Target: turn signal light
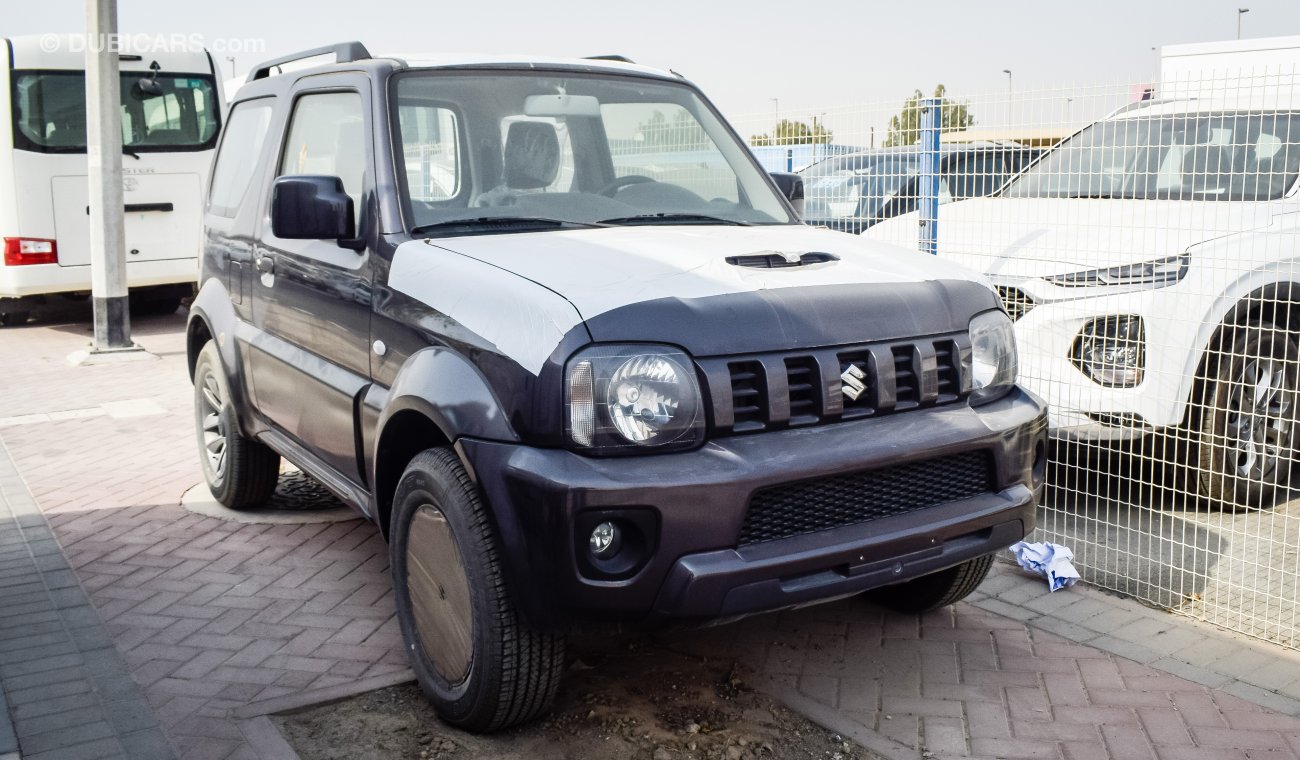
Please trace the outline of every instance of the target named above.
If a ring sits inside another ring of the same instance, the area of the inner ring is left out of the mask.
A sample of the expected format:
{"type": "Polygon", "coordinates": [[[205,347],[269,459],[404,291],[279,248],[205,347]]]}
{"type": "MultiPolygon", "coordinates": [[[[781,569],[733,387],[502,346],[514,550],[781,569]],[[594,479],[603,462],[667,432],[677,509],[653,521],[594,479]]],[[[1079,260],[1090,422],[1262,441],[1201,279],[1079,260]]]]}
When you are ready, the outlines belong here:
{"type": "Polygon", "coordinates": [[[4,242],[4,265],[9,266],[14,266],[40,264],[58,264],[56,241],[53,240],[20,238],[13,238],[5,237],[4,242]]]}

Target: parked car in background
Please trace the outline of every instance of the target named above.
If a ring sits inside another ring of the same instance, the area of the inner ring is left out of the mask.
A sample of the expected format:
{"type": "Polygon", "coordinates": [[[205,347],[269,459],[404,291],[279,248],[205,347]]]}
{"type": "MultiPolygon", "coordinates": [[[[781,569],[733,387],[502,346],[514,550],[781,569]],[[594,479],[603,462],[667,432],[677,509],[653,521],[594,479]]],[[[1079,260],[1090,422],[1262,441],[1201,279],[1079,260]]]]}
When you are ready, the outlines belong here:
{"type": "MultiPolygon", "coordinates": [[[[913,147],[884,148],[825,159],[800,171],[805,183],[805,220],[808,224],[856,234],[883,220],[915,211],[919,195],[920,151],[913,147]]],[[[1011,144],[978,143],[941,146],[939,203],[990,195],[1042,153],[1040,149],[1011,144]]]]}
{"type": "MultiPolygon", "coordinates": [[[[1085,440],[1136,439],[1161,431],[1172,444],[1155,452],[1185,466],[1195,491],[1227,507],[1266,506],[1279,485],[1286,485],[1296,454],[1300,300],[1300,113],[1273,105],[1196,98],[1137,102],[1082,130],[1046,156],[997,195],[945,206],[938,222],[938,257],[988,273],[1015,323],[1025,383],[1049,400],[1054,435],[1085,440]]],[[[870,236],[895,242],[915,242],[915,215],[876,225],[870,236]]]]}
{"type": "MultiPolygon", "coordinates": [[[[4,39],[0,69],[0,234],[3,238],[3,259],[0,263],[0,326],[26,323],[31,311],[53,296],[86,297],[91,289],[84,44],[72,36],[41,35],[4,39]]],[[[120,56],[126,258],[126,273],[133,309],[155,312],[175,311],[183,297],[193,294],[196,281],[204,187],[221,124],[223,102],[212,57],[204,51],[158,49],[125,53],[120,56]]]]}
{"type": "Polygon", "coordinates": [[[565,669],[564,635],[587,626],[700,623],[868,592],[887,605],[914,611],[947,605],[975,590],[997,553],[1032,529],[1046,463],[1046,417],[1042,402],[1016,385],[1012,326],[983,278],[895,247],[805,226],[790,203],[802,187],[788,174],[775,184],[701,92],[677,74],[614,60],[373,57],[357,42],[295,56],[332,53],[339,63],[272,75],[281,60],[259,65],[234,99],[213,172],[200,285],[186,333],[200,457],[209,490],[229,508],[255,509],[273,493],[284,456],[377,524],[389,542],[397,614],[414,674],[444,720],[472,730],[497,731],[545,710],[565,669]]]}

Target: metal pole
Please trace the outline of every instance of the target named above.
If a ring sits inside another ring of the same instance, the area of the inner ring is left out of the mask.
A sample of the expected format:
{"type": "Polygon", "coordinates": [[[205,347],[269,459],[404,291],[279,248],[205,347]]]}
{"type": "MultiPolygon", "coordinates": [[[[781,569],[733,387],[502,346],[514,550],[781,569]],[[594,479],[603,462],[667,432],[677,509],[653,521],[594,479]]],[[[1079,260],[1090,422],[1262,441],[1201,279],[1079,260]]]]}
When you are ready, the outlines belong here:
{"type": "Polygon", "coordinates": [[[86,0],[86,83],[91,277],[94,314],[94,337],[92,353],[133,347],[130,331],[125,255],[122,172],[122,148],[116,0],[86,0]]]}
{"type": "Polygon", "coordinates": [[[772,144],[775,145],[779,144],[777,140],[779,128],[779,98],[769,98],[774,104],[774,126],[772,136],[772,144]]]}
{"type": "Polygon", "coordinates": [[[1242,32],[1242,16],[1246,13],[1248,13],[1250,9],[1246,8],[1238,8],[1237,15],[1237,39],[1240,40],[1242,32]]]}
{"type": "Polygon", "coordinates": [[[1008,94],[1007,117],[1007,125],[1010,126],[1012,121],[1012,107],[1013,95],[1012,72],[1009,68],[1002,71],[1008,76],[1008,94]]]}
{"type": "Polygon", "coordinates": [[[927,98],[922,101],[921,127],[919,144],[920,162],[918,177],[919,245],[921,251],[933,255],[937,253],[937,236],[940,154],[940,142],[942,106],[942,98],[927,98]]]}

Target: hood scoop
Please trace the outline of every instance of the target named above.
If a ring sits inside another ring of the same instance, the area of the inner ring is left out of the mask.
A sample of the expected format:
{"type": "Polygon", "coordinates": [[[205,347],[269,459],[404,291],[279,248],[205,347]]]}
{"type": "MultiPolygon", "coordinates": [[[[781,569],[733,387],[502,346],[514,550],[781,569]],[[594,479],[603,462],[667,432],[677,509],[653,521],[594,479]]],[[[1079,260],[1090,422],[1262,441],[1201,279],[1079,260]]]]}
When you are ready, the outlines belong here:
{"type": "Polygon", "coordinates": [[[806,252],[802,253],[790,252],[764,251],[758,253],[726,257],[725,261],[734,266],[762,269],[771,269],[810,266],[820,264],[828,264],[839,260],[838,256],[824,252],[806,252]]]}

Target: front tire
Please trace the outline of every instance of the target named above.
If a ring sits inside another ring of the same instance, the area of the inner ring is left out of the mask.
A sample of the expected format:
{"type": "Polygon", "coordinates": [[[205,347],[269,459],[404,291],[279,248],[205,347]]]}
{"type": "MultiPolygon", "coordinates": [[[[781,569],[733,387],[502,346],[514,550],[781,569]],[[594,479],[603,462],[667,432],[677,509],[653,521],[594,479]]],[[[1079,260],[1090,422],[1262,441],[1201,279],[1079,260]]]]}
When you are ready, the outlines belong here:
{"type": "Polygon", "coordinates": [[[868,598],[885,607],[902,613],[924,613],[954,604],[969,595],[983,582],[990,570],[994,559],[994,555],[986,555],[952,567],[898,584],[885,587],[868,592],[868,598]]]}
{"type": "Polygon", "coordinates": [[[518,613],[511,598],[485,505],[458,458],[448,449],[429,449],[416,456],[404,471],[394,498],[390,547],[397,611],[410,661],[422,689],[445,722],[473,732],[493,732],[536,718],[550,705],[560,682],[564,659],[564,637],[532,630],[518,613]]]}
{"type": "Polygon", "coordinates": [[[1259,508],[1270,504],[1278,485],[1287,484],[1295,451],[1297,368],[1300,351],[1293,333],[1270,322],[1253,321],[1234,329],[1207,373],[1205,408],[1200,414],[1198,488],[1200,494],[1228,509],[1259,508]]]}
{"type": "Polygon", "coordinates": [[[209,340],[199,354],[195,365],[194,381],[196,428],[203,472],[207,486],[216,500],[230,509],[243,510],[262,506],[272,495],[279,479],[280,456],[263,444],[242,434],[216,343],[209,340]]]}

